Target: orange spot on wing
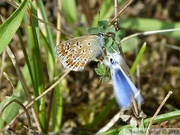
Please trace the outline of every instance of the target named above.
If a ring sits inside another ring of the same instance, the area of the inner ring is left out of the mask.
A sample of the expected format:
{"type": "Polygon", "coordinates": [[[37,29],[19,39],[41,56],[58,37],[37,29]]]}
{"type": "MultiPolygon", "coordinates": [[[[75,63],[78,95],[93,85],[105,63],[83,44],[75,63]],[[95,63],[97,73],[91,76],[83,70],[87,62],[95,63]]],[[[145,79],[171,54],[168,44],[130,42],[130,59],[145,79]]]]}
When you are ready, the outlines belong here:
{"type": "Polygon", "coordinates": [[[71,66],[73,65],[73,61],[69,59],[67,61],[68,65],[72,65],[71,66]]]}
{"type": "Polygon", "coordinates": [[[75,67],[80,67],[81,65],[81,63],[79,62],[75,64],[75,67]]]}
{"type": "Polygon", "coordinates": [[[65,57],[67,55],[67,51],[66,53],[63,45],[60,45],[59,51],[61,55],[65,57]]]}
{"type": "Polygon", "coordinates": [[[73,55],[71,54],[70,53],[67,57],[67,58],[66,62],[68,66],[76,68],[82,68],[86,66],[87,62],[83,61],[73,61],[73,55]]]}
{"type": "Polygon", "coordinates": [[[78,62],[73,66],[78,67],[85,67],[86,65],[86,63],[84,62],[78,62]]]}
{"type": "Polygon", "coordinates": [[[69,54],[67,58],[68,59],[72,59],[73,55],[71,54],[69,54]]]}
{"type": "Polygon", "coordinates": [[[82,67],[85,67],[86,65],[85,61],[84,63],[83,61],[81,64],[82,67]]]}

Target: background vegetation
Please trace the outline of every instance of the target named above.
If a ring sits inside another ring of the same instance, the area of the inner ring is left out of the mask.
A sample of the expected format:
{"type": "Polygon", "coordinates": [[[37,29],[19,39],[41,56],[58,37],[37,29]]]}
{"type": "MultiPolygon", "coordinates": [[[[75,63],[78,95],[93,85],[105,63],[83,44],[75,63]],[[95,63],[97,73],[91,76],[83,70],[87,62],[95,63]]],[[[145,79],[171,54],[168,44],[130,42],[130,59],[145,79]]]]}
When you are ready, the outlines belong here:
{"type": "MultiPolygon", "coordinates": [[[[70,0],[52,1],[48,0],[44,1],[35,1],[31,2],[25,0],[17,10],[18,4],[12,3],[10,4],[5,1],[0,2],[0,11],[2,24],[0,27],[0,86],[0,106],[1,110],[10,100],[17,99],[16,103],[10,104],[2,113],[0,119],[0,127],[3,132],[7,131],[17,133],[26,133],[28,130],[23,126],[28,127],[34,131],[41,131],[45,133],[51,133],[88,134],[94,134],[105,125],[120,109],[113,98],[113,90],[110,83],[102,83],[99,77],[94,70],[97,66],[97,62],[90,62],[83,72],[70,72],[54,89],[39,100],[35,102],[32,109],[28,109],[29,119],[27,113],[25,113],[19,117],[12,124],[11,122],[22,108],[19,103],[23,103],[27,108],[27,104],[40,95],[48,88],[59,78],[63,75],[64,69],[54,53],[54,47],[61,41],[87,34],[86,28],[97,25],[98,20],[111,19],[114,17],[114,3],[110,0],[70,0]],[[58,35],[56,30],[57,24],[61,32],[61,36],[58,35]],[[5,129],[8,124],[12,131],[5,129]],[[28,120],[31,119],[31,127],[28,120]],[[37,19],[42,18],[43,22],[37,19]],[[29,8],[26,7],[27,3],[29,8]]],[[[137,68],[137,73],[133,75],[136,86],[140,89],[145,100],[142,106],[142,110],[146,113],[148,118],[151,118],[170,89],[173,93],[161,110],[159,115],[165,114],[157,120],[154,126],[159,127],[180,127],[179,117],[180,115],[180,105],[179,101],[180,97],[180,31],[161,34],[154,34],[146,36],[140,36],[129,39],[123,42],[122,46],[125,56],[127,64],[131,67],[143,43],[147,43],[146,49],[137,68]]],[[[180,28],[180,24],[179,20],[180,16],[180,0],[156,0],[152,1],[146,0],[136,0],[124,11],[119,18],[121,26],[126,32],[126,36],[145,31],[169,29],[174,28],[180,28]]],[[[119,120],[111,129],[116,129],[128,124],[119,120]]],[[[127,2],[126,0],[118,0],[118,10],[122,9],[127,2]]],[[[113,130],[106,134],[114,134],[113,130]]]]}

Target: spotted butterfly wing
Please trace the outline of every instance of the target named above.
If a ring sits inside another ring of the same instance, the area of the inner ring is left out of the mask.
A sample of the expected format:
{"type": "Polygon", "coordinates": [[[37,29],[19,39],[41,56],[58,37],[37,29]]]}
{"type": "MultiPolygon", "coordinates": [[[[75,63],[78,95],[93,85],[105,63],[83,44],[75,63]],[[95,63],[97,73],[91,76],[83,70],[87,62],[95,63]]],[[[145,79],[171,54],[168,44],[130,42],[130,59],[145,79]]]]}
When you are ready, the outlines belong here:
{"type": "Polygon", "coordinates": [[[67,69],[73,70],[74,71],[78,71],[83,70],[87,63],[97,57],[101,56],[102,54],[103,53],[101,48],[103,44],[103,36],[101,35],[91,35],[87,36],[83,36],[72,39],[61,43],[55,47],[55,51],[61,61],[63,66],[67,69]]]}

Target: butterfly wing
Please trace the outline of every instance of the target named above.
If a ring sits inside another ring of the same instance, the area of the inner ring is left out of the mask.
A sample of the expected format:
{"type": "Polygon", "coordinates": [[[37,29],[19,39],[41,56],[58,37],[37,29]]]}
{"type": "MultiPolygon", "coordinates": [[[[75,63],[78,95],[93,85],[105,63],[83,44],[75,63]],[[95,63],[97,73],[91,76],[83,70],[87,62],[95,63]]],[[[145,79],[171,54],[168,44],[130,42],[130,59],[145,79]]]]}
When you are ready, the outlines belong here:
{"type": "Polygon", "coordinates": [[[115,94],[116,99],[118,104],[121,108],[126,108],[130,107],[131,103],[132,96],[134,96],[136,100],[139,104],[142,103],[143,100],[141,95],[140,94],[137,89],[132,82],[126,75],[120,66],[116,66],[118,67],[116,69],[115,66],[112,66],[111,70],[112,78],[113,87],[115,94]]]}
{"type": "Polygon", "coordinates": [[[88,36],[84,36],[72,39],[61,43],[60,45],[56,46],[55,51],[61,60],[63,66],[67,69],[73,70],[74,71],[78,71],[83,70],[85,66],[88,62],[101,55],[102,55],[102,51],[101,47],[103,43],[103,37],[98,36],[94,35],[90,35],[88,36]]]}
{"type": "Polygon", "coordinates": [[[119,59],[120,61],[121,57],[119,54],[111,54],[109,58],[109,65],[111,72],[112,82],[115,95],[116,100],[118,104],[121,108],[127,108],[131,106],[131,102],[132,96],[134,96],[138,104],[141,104],[143,101],[143,99],[141,95],[137,89],[134,85],[133,83],[129,78],[124,72],[119,64],[119,59]]]}

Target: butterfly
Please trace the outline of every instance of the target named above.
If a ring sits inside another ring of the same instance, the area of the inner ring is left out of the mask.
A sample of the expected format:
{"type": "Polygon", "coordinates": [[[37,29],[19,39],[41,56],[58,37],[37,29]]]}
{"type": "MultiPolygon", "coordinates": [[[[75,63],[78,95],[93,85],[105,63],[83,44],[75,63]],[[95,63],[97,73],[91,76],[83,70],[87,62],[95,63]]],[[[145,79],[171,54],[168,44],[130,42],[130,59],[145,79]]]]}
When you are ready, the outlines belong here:
{"type": "Polygon", "coordinates": [[[97,35],[91,35],[83,36],[72,39],[66,41],[61,43],[55,47],[55,52],[60,59],[64,68],[69,69],[73,71],[79,71],[83,70],[87,63],[95,58],[99,57],[103,54],[102,47],[104,43],[104,37],[102,33],[98,33],[97,35]]]}
{"type": "Polygon", "coordinates": [[[123,58],[120,54],[120,53],[115,52],[117,53],[109,53],[106,60],[105,58],[103,62],[103,63],[110,68],[111,74],[112,83],[115,95],[116,100],[118,104],[121,108],[128,108],[130,107],[132,103],[132,100],[134,97],[138,104],[141,104],[143,101],[143,99],[141,95],[131,80],[126,74],[123,70],[121,65],[123,65],[125,63],[123,58]]]}

